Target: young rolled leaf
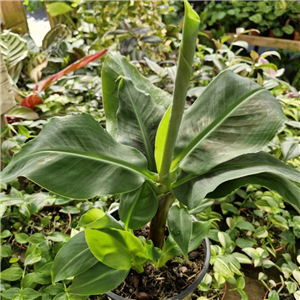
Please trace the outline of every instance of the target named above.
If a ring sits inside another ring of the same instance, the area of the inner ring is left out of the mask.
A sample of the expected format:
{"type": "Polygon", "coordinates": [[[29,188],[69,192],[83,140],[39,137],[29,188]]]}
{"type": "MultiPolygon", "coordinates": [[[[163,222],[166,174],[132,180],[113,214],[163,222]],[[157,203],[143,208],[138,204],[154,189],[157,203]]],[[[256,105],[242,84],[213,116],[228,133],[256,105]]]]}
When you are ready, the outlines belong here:
{"type": "MultiPolygon", "coordinates": [[[[279,175],[295,182],[300,182],[300,176],[299,172],[280,161],[268,153],[262,152],[251,154],[246,154],[219,165],[217,167],[206,173],[198,176],[194,175],[181,173],[174,185],[173,191],[176,197],[183,203],[192,209],[197,206],[201,200],[223,183],[225,183],[230,180],[233,180],[255,174],[268,173],[270,178],[274,175],[279,175]]],[[[289,202],[291,201],[300,208],[300,200],[294,199],[294,200],[289,197],[285,200],[289,202]]],[[[225,192],[230,193],[235,189],[234,186],[232,190],[226,189],[222,195],[226,196],[225,192]]],[[[280,193],[278,187],[276,192],[280,193]]],[[[296,186],[292,189],[295,190],[296,186]]]]}
{"type": "Polygon", "coordinates": [[[44,127],[38,137],[26,144],[13,158],[10,164],[6,167],[2,173],[2,181],[8,182],[19,176],[24,176],[51,191],[64,196],[77,199],[86,199],[102,194],[111,194],[128,192],[137,188],[143,183],[148,176],[153,176],[147,169],[147,162],[144,156],[136,150],[116,142],[90,115],[79,114],[77,115],[70,115],[63,117],[56,117],[50,120],[44,127]]]}
{"type": "Polygon", "coordinates": [[[69,240],[60,250],[56,256],[53,265],[51,273],[52,273],[52,279],[54,283],[65,279],[71,277],[76,276],[86,271],[99,262],[91,252],[86,242],[84,232],[80,232],[69,240]]]}
{"type": "MultiPolygon", "coordinates": [[[[159,174],[162,182],[168,184],[168,176],[172,160],[172,156],[175,144],[182,118],[186,101],[187,92],[192,71],[192,67],[195,50],[195,46],[198,34],[198,30],[200,22],[199,16],[197,14],[192,8],[188,1],[184,1],[185,10],[182,40],[180,47],[179,58],[174,90],[173,99],[167,134],[164,140],[164,145],[159,146],[164,152],[157,157],[161,157],[160,170],[159,174]]],[[[160,165],[158,161],[156,165],[160,165]]]]}
{"type": "Polygon", "coordinates": [[[246,153],[252,153],[260,151],[277,133],[283,125],[286,119],[278,102],[268,91],[252,81],[235,74],[229,70],[225,70],[214,79],[197,100],[184,114],[178,137],[175,145],[174,156],[171,169],[175,168],[179,165],[182,170],[188,173],[197,174],[201,175],[219,164],[246,153]]]}
{"type": "Polygon", "coordinates": [[[156,213],[158,206],[158,200],[155,194],[147,182],[146,181],[143,185],[136,190],[122,195],[120,197],[119,215],[126,228],[134,229],[138,229],[142,227],[148,223],[156,213]]]}
{"type": "Polygon", "coordinates": [[[188,250],[190,241],[192,237],[193,224],[191,215],[188,212],[185,208],[180,208],[177,206],[172,206],[169,211],[167,222],[169,231],[175,241],[178,245],[186,259],[188,259],[188,250]]]}
{"type": "Polygon", "coordinates": [[[150,95],[138,89],[130,79],[125,77],[119,81],[119,107],[117,113],[118,124],[117,141],[125,145],[131,146],[137,149],[146,156],[149,163],[149,170],[156,171],[156,168],[154,156],[154,145],[157,128],[165,112],[164,108],[153,101],[150,95]]]}
{"type": "Polygon", "coordinates": [[[118,54],[107,56],[102,71],[102,85],[104,106],[106,117],[106,127],[108,132],[114,137],[116,137],[118,125],[117,124],[117,111],[119,106],[118,89],[118,84],[117,80],[120,76],[125,77],[131,80],[136,88],[149,94],[155,103],[167,109],[172,101],[171,95],[153,85],[150,81],[140,74],[136,68],[128,62],[126,58],[118,54]]]}
{"type": "Polygon", "coordinates": [[[130,270],[117,270],[109,267],[100,262],[99,262],[91,268],[77,276],[74,279],[71,286],[69,287],[67,291],[72,294],[79,295],[97,295],[105,293],[113,289],[119,285],[127,276],[130,270]]]}

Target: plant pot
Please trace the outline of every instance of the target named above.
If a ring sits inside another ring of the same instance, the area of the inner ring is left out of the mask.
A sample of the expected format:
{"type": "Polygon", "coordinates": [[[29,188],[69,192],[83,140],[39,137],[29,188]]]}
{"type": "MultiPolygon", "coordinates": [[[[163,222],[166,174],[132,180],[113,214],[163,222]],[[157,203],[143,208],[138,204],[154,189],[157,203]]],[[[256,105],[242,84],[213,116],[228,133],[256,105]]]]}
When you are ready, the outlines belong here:
{"type": "MultiPolygon", "coordinates": [[[[205,255],[204,264],[202,269],[200,273],[194,282],[186,289],[177,295],[170,298],[164,299],[167,300],[187,300],[191,299],[193,292],[201,282],[208,270],[210,261],[210,243],[208,237],[204,237],[206,238],[203,240],[205,251],[205,255]]],[[[107,295],[109,299],[116,300],[130,300],[127,298],[125,298],[116,294],[112,292],[109,292],[105,294],[107,295]]],[[[118,213],[117,209],[116,209],[111,212],[111,215],[115,217],[116,218],[118,218],[118,213]]]]}

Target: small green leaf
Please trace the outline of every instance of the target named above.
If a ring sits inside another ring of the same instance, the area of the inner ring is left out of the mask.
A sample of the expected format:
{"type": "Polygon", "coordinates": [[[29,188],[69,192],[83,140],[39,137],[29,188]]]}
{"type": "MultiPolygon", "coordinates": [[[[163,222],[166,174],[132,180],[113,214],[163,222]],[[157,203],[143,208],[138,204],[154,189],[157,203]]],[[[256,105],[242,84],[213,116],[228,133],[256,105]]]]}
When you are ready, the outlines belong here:
{"type": "Polygon", "coordinates": [[[68,289],[71,294],[82,295],[96,295],[105,293],[111,290],[119,285],[126,277],[130,270],[119,270],[113,269],[99,262],[91,268],[85,272],[75,277],[72,284],[68,289]]]}
{"type": "Polygon", "coordinates": [[[54,2],[46,4],[47,11],[51,17],[55,17],[59,15],[67,14],[69,12],[73,10],[73,8],[68,4],[64,2],[59,1],[55,1],[57,2],[54,2]]]}
{"type": "Polygon", "coordinates": [[[229,235],[225,232],[219,232],[218,234],[218,238],[222,246],[226,249],[228,249],[234,245],[234,243],[231,239],[229,235]]]}
{"type": "Polygon", "coordinates": [[[245,285],[245,281],[244,277],[238,277],[238,279],[236,281],[236,287],[239,289],[244,289],[245,285]]]}
{"type": "Polygon", "coordinates": [[[15,296],[20,293],[21,289],[17,287],[12,287],[14,288],[10,288],[2,292],[1,295],[4,298],[9,299],[13,299],[14,297],[15,296]]]}
{"type": "Polygon", "coordinates": [[[14,281],[18,280],[22,277],[23,273],[23,270],[21,268],[17,267],[12,267],[5,270],[0,273],[1,275],[1,279],[3,280],[10,281],[14,281]]]}
{"type": "Polygon", "coordinates": [[[294,30],[293,26],[289,25],[286,25],[282,27],[282,31],[289,35],[292,34],[293,34],[294,30]]]}
{"type": "Polygon", "coordinates": [[[79,226],[87,228],[95,229],[110,228],[120,229],[124,229],[122,225],[117,221],[109,214],[105,213],[101,210],[97,208],[92,208],[94,209],[91,209],[82,216],[79,222],[79,226]]]}
{"type": "Polygon", "coordinates": [[[163,246],[161,259],[159,259],[157,263],[157,267],[159,268],[165,265],[166,262],[170,259],[175,256],[179,256],[182,253],[179,247],[172,237],[173,236],[169,235],[165,242],[163,246]]]}
{"type": "Polygon", "coordinates": [[[17,243],[22,244],[24,244],[28,242],[28,235],[24,233],[15,233],[15,238],[17,242],[17,243]]]}
{"type": "Polygon", "coordinates": [[[42,243],[45,239],[44,235],[41,233],[36,233],[27,238],[27,242],[31,243],[32,244],[38,244],[42,243]]]}
{"type": "Polygon", "coordinates": [[[67,214],[79,214],[80,212],[81,211],[77,208],[73,206],[65,206],[64,208],[60,209],[60,211],[59,212],[67,214]]]}
{"type": "Polygon", "coordinates": [[[4,239],[11,236],[11,232],[8,230],[3,230],[1,233],[1,239],[4,239]]]}
{"type": "Polygon", "coordinates": [[[278,291],[272,290],[271,290],[268,295],[268,296],[267,300],[280,300],[279,296],[277,292],[278,291]]]}
{"type": "Polygon", "coordinates": [[[52,274],[53,282],[61,281],[67,278],[75,276],[87,270],[96,264],[98,261],[93,255],[89,249],[85,239],[84,231],[80,233],[71,238],[60,250],[56,256],[53,265],[52,270],[52,274]]]}
{"type": "Polygon", "coordinates": [[[236,226],[237,228],[251,231],[255,231],[255,229],[253,225],[250,222],[242,220],[240,222],[239,220],[236,224],[236,226]]]}
{"type": "Polygon", "coordinates": [[[172,206],[169,211],[167,222],[169,231],[173,238],[176,242],[181,250],[186,259],[188,259],[188,249],[192,236],[193,224],[191,215],[188,212],[185,208],[181,208],[181,209],[177,206],[172,206]]]}
{"type": "Polygon", "coordinates": [[[10,257],[12,253],[11,247],[7,245],[3,245],[2,247],[1,245],[0,251],[1,257],[10,257]]]}
{"type": "Polygon", "coordinates": [[[85,235],[87,243],[91,251],[96,258],[108,266],[120,270],[127,270],[136,264],[139,265],[143,264],[147,259],[144,247],[143,246],[139,239],[132,234],[122,230],[105,228],[100,231],[91,229],[85,229],[85,235]]]}
{"type": "Polygon", "coordinates": [[[41,296],[41,293],[38,292],[30,288],[25,288],[21,290],[20,294],[23,298],[24,299],[33,300],[41,296]]]}

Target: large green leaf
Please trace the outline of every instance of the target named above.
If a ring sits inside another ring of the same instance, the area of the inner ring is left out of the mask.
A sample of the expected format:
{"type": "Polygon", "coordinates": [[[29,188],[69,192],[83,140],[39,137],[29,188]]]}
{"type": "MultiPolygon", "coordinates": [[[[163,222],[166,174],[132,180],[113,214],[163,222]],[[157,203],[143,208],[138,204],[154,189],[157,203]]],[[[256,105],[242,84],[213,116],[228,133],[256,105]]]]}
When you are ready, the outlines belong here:
{"type": "Polygon", "coordinates": [[[134,83],[135,87],[149,94],[156,104],[160,105],[167,109],[170,104],[172,100],[171,95],[155,86],[147,79],[141,75],[135,67],[128,62],[126,58],[118,54],[107,56],[104,65],[102,69],[102,85],[104,106],[106,117],[106,124],[108,132],[114,137],[116,137],[117,131],[117,119],[116,114],[119,106],[118,89],[118,84],[117,80],[120,76],[129,78],[134,83]]]}
{"type": "Polygon", "coordinates": [[[191,216],[185,208],[180,208],[177,206],[172,206],[170,210],[169,211],[167,222],[169,231],[173,238],[176,242],[181,250],[186,259],[188,259],[188,251],[190,240],[191,240],[193,227],[192,222],[192,218],[191,216]]]}
{"type": "Polygon", "coordinates": [[[56,256],[54,260],[52,270],[52,274],[53,282],[60,281],[70,277],[76,276],[86,271],[97,263],[99,262],[90,251],[86,242],[84,232],[80,232],[69,240],[60,250],[56,256]]]}
{"type": "Polygon", "coordinates": [[[262,186],[266,187],[277,192],[283,197],[285,201],[289,203],[300,213],[300,197],[299,199],[300,192],[300,188],[282,176],[265,172],[267,173],[262,173],[243,177],[228,181],[224,183],[217,187],[215,191],[207,195],[207,197],[214,198],[218,198],[223,197],[227,195],[234,190],[242,186],[250,184],[258,184],[262,186]]]}
{"type": "Polygon", "coordinates": [[[134,149],[116,142],[90,115],[82,114],[70,115],[63,117],[56,117],[50,120],[44,127],[40,134],[34,140],[27,143],[13,158],[11,162],[4,170],[2,174],[2,180],[5,182],[11,181],[18,176],[24,176],[49,190],[61,195],[72,198],[81,199],[86,199],[101,194],[111,194],[128,192],[137,188],[142,184],[147,176],[152,176],[147,169],[147,162],[145,158],[141,153],[134,149]]]}
{"type": "MultiPolygon", "coordinates": [[[[198,176],[182,173],[178,178],[174,186],[173,192],[178,199],[189,207],[193,208],[197,206],[201,200],[223,183],[232,180],[251,175],[263,173],[268,173],[270,178],[275,175],[279,175],[293,181],[298,182],[300,181],[300,176],[299,172],[283,163],[268,153],[262,152],[251,154],[245,154],[227,162],[221,164],[205,174],[198,176]]],[[[286,201],[293,201],[295,205],[300,204],[300,200],[287,198],[286,201]]],[[[229,189],[224,190],[223,196],[230,193],[235,189],[234,185],[231,190],[229,189]]]]}
{"type": "Polygon", "coordinates": [[[97,295],[102,294],[108,292],[116,287],[125,279],[129,272],[129,270],[119,270],[113,269],[99,262],[97,264],[85,272],[75,277],[72,284],[67,291],[72,294],[81,295],[97,295]]]}
{"type": "Polygon", "coordinates": [[[7,68],[8,69],[20,62],[26,57],[27,57],[28,51],[27,45],[26,41],[17,34],[8,31],[6,32],[5,32],[0,35],[1,43],[1,51],[3,59],[7,68]]]}
{"type": "Polygon", "coordinates": [[[226,69],[216,77],[205,90],[193,105],[185,112],[175,147],[172,165],[172,169],[176,168],[179,163],[180,168],[186,172],[201,175],[221,163],[227,161],[243,154],[258,152],[270,141],[283,125],[286,119],[278,102],[269,92],[249,79],[241,77],[226,69]]]}
{"type": "Polygon", "coordinates": [[[134,266],[139,265],[138,266],[147,261],[148,257],[147,256],[144,248],[140,240],[132,234],[128,232],[120,230],[106,228],[101,230],[85,229],[86,236],[86,240],[91,251],[96,258],[103,263],[110,267],[120,270],[127,270],[134,266]]]}
{"type": "Polygon", "coordinates": [[[119,142],[126,145],[131,146],[137,149],[147,157],[149,165],[149,169],[156,172],[156,168],[154,156],[154,146],[155,138],[158,126],[164,114],[164,108],[153,101],[149,94],[136,88],[131,80],[127,78],[123,78],[120,82],[119,87],[119,108],[117,112],[118,125],[117,140],[119,142]]]}
{"type": "Polygon", "coordinates": [[[127,228],[134,229],[138,229],[147,224],[152,218],[155,214],[157,210],[158,206],[158,202],[157,198],[155,194],[147,182],[146,181],[143,185],[136,190],[125,194],[122,194],[120,198],[121,200],[119,210],[119,214],[120,218],[124,223],[127,228]]]}

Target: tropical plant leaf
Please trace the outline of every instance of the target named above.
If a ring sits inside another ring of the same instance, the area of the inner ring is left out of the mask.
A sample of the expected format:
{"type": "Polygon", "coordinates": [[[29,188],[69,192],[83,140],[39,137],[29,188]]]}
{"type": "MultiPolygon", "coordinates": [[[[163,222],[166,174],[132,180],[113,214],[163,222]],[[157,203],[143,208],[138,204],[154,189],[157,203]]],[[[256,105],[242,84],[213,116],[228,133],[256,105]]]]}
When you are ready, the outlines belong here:
{"type": "Polygon", "coordinates": [[[63,117],[56,117],[50,120],[44,127],[38,137],[26,144],[13,158],[11,162],[4,170],[2,174],[2,180],[7,182],[12,180],[18,176],[24,176],[44,187],[56,193],[70,198],[81,199],[86,199],[102,194],[111,194],[128,192],[137,188],[144,182],[147,176],[153,176],[147,169],[147,162],[144,156],[136,150],[116,142],[90,115],[82,114],[70,115],[63,117]],[[113,176],[114,180],[110,180],[113,176]]]}
{"type": "Polygon", "coordinates": [[[155,101],[157,105],[162,105],[166,110],[170,104],[172,100],[171,95],[153,85],[149,80],[142,76],[136,68],[128,62],[126,58],[118,54],[107,56],[104,65],[102,69],[102,85],[104,106],[106,117],[106,127],[109,133],[115,138],[117,134],[117,111],[119,106],[118,89],[118,83],[116,82],[119,77],[125,77],[131,80],[134,84],[136,88],[145,92],[149,94],[153,101],[155,101]]]}
{"type": "Polygon", "coordinates": [[[117,141],[125,145],[134,147],[146,156],[149,163],[149,170],[156,171],[156,168],[154,156],[154,144],[158,126],[164,114],[164,108],[157,104],[151,99],[150,95],[136,88],[131,80],[124,77],[120,82],[119,87],[119,107],[117,113],[118,124],[117,141]]]}
{"type": "Polygon", "coordinates": [[[99,262],[90,251],[86,242],[84,232],[80,232],[69,240],[60,250],[56,256],[53,263],[52,272],[51,270],[53,282],[57,282],[65,279],[71,277],[76,276],[84,272],[99,262]]]}
{"type": "Polygon", "coordinates": [[[34,120],[39,118],[39,116],[36,112],[31,109],[27,107],[16,106],[7,111],[6,112],[5,114],[10,117],[23,118],[29,120],[34,120]]]}
{"type": "Polygon", "coordinates": [[[81,295],[97,295],[105,293],[115,288],[125,279],[129,272],[129,270],[117,270],[109,267],[99,262],[97,264],[80,275],[75,277],[73,281],[71,286],[69,287],[67,291],[72,294],[81,295]]]}
{"type": "Polygon", "coordinates": [[[155,194],[147,182],[146,181],[143,185],[136,190],[122,195],[120,197],[121,200],[119,208],[119,214],[120,218],[124,223],[126,228],[134,229],[138,229],[142,227],[148,223],[156,213],[158,206],[158,202],[157,198],[155,194]]]}
{"type": "Polygon", "coordinates": [[[175,168],[179,165],[182,170],[188,173],[201,174],[224,162],[246,153],[254,153],[260,151],[270,141],[283,125],[286,119],[278,102],[269,92],[249,79],[241,77],[226,69],[216,77],[204,91],[194,104],[185,112],[177,139],[174,151],[174,156],[171,169],[175,168]]]}
{"type": "Polygon", "coordinates": [[[0,35],[1,43],[1,51],[3,59],[8,70],[9,69],[27,57],[28,53],[28,49],[26,41],[17,34],[8,31],[6,32],[5,32],[0,35]]]}
{"type": "Polygon", "coordinates": [[[285,201],[292,205],[300,214],[300,197],[299,199],[300,192],[300,188],[284,177],[279,175],[272,174],[265,172],[267,173],[262,173],[243,177],[228,181],[224,183],[217,187],[215,191],[207,195],[207,197],[212,198],[220,198],[226,196],[234,190],[242,186],[250,184],[258,184],[265,187],[275,191],[283,197],[285,201]]]}
{"type": "Polygon", "coordinates": [[[49,31],[46,34],[43,39],[42,44],[42,49],[45,50],[49,48],[51,46],[57,44],[61,41],[66,41],[72,38],[72,32],[68,26],[64,24],[57,24],[49,31]]]}
{"type": "Polygon", "coordinates": [[[99,261],[112,268],[120,270],[128,270],[136,265],[140,265],[146,262],[148,258],[144,247],[139,239],[129,232],[121,230],[115,229],[105,228],[100,230],[85,229],[85,234],[86,240],[90,249],[93,254],[99,261]]]}
{"type": "Polygon", "coordinates": [[[23,100],[20,103],[21,106],[26,107],[32,110],[34,109],[36,105],[44,103],[43,102],[43,100],[38,94],[32,93],[29,95],[23,100]]]}
{"type": "MultiPolygon", "coordinates": [[[[299,172],[283,163],[268,153],[262,152],[252,154],[246,154],[229,161],[221,164],[205,174],[199,176],[195,176],[190,174],[180,174],[174,187],[173,191],[178,200],[190,207],[196,207],[209,193],[214,191],[219,186],[224,183],[226,186],[226,181],[233,180],[243,177],[263,173],[268,173],[270,178],[274,175],[280,175],[296,182],[300,182],[300,176],[299,172]]],[[[236,188],[233,188],[230,192],[229,189],[224,190],[223,196],[232,192],[236,188]]]]}
{"type": "Polygon", "coordinates": [[[50,76],[45,80],[38,86],[38,91],[40,91],[44,90],[48,88],[55,82],[62,77],[66,75],[71,72],[75,71],[85,66],[89,63],[94,61],[102,57],[107,51],[107,49],[105,49],[93,54],[85,57],[80,60],[75,62],[56,74],[50,76]]]}
{"type": "Polygon", "coordinates": [[[181,208],[181,209],[177,206],[172,206],[169,211],[167,222],[169,231],[173,238],[176,242],[181,250],[186,259],[188,259],[188,249],[190,241],[192,237],[192,233],[193,227],[192,222],[192,218],[191,216],[185,208],[181,208]]]}

